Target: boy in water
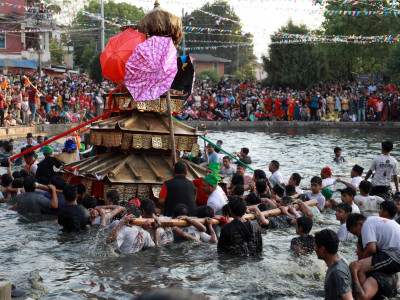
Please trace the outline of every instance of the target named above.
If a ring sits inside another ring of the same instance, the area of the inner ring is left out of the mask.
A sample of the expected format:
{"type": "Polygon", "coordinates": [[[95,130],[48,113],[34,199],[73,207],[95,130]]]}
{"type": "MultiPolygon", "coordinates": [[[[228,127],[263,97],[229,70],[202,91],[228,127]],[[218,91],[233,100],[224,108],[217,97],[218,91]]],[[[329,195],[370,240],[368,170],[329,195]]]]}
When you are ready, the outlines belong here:
{"type": "MultiPolygon", "coordinates": [[[[339,189],[339,190],[341,193],[341,198],[342,202],[348,203],[352,208],[352,213],[360,213],[360,211],[358,207],[354,202],[354,198],[356,194],[356,190],[353,188],[349,186],[344,189],[339,189]]],[[[336,207],[340,204],[338,202],[332,199],[331,201],[332,207],[336,207]]]]}
{"type": "Polygon", "coordinates": [[[311,180],[311,191],[306,192],[306,195],[312,200],[314,199],[318,201],[318,205],[317,206],[320,211],[321,211],[324,209],[325,205],[325,197],[321,194],[322,186],[322,180],[320,177],[316,176],[314,176],[311,180]]]}
{"type": "Polygon", "coordinates": [[[350,233],[349,233],[346,227],[346,222],[348,215],[352,212],[352,208],[350,204],[343,202],[337,206],[335,215],[337,220],[340,222],[340,227],[337,233],[338,237],[341,242],[346,241],[350,241],[354,239],[354,235],[350,233]]]}
{"type": "Polygon", "coordinates": [[[346,162],[346,160],[341,156],[342,152],[342,149],[339,147],[335,147],[334,150],[334,154],[335,156],[333,160],[334,162],[339,163],[346,162]]]}
{"type": "Polygon", "coordinates": [[[377,205],[385,201],[384,199],[378,196],[370,196],[369,193],[371,189],[372,185],[369,181],[363,180],[362,182],[361,180],[359,187],[360,195],[356,195],[354,198],[355,203],[359,208],[361,212],[377,210],[377,205]]]}
{"type": "Polygon", "coordinates": [[[357,190],[359,189],[359,185],[362,180],[362,175],[364,168],[356,164],[357,165],[354,165],[350,173],[351,178],[351,182],[347,182],[339,178],[335,181],[345,184],[346,186],[350,186],[357,190]]]}
{"type": "Polygon", "coordinates": [[[384,201],[380,204],[379,216],[382,218],[385,218],[390,220],[394,220],[395,216],[397,215],[398,211],[397,205],[392,201],[386,201],[388,200],[384,201]]]}
{"type": "Polygon", "coordinates": [[[312,228],[313,224],[312,219],[306,216],[301,216],[303,217],[298,218],[296,224],[296,232],[299,236],[291,240],[290,250],[294,251],[295,254],[300,255],[300,254],[304,255],[312,253],[314,250],[314,237],[309,234],[312,228]]]}

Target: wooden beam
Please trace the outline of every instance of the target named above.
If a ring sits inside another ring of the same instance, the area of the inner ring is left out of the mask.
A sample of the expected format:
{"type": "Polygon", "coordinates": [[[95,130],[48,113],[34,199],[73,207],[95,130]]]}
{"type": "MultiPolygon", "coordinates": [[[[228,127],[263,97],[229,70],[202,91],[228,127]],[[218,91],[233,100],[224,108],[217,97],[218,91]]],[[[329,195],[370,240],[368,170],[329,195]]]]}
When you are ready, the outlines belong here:
{"type": "Polygon", "coordinates": [[[163,177],[163,176],[160,175],[156,169],[152,164],[150,160],[146,158],[142,153],[141,156],[143,159],[148,165],[152,172],[156,175],[157,179],[157,180],[162,181],[163,177]]]}

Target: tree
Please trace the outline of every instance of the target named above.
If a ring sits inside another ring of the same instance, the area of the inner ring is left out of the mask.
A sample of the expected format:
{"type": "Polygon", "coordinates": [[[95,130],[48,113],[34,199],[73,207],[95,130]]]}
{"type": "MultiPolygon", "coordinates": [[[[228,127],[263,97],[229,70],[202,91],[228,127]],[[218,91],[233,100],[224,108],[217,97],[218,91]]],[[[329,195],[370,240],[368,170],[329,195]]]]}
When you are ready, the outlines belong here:
{"type": "Polygon", "coordinates": [[[235,80],[244,81],[255,81],[257,80],[255,72],[255,65],[251,64],[247,64],[243,67],[245,68],[240,69],[243,71],[235,72],[234,78],[235,80]]]}
{"type": "Polygon", "coordinates": [[[209,80],[215,83],[219,81],[220,78],[216,70],[212,69],[207,69],[200,73],[201,74],[196,75],[196,80],[200,81],[205,80],[209,80]]]}
{"type": "MultiPolygon", "coordinates": [[[[291,44],[287,45],[275,44],[270,44],[268,52],[268,57],[263,56],[264,69],[268,73],[267,84],[279,87],[288,87],[300,89],[308,88],[317,82],[328,78],[328,66],[326,62],[326,55],[318,46],[303,44],[291,44]]],[[[290,19],[287,24],[279,29],[278,32],[300,34],[308,34],[309,31],[305,24],[295,25],[290,19]]]]}
{"type": "Polygon", "coordinates": [[[386,74],[388,74],[391,78],[391,82],[392,82],[396,84],[400,84],[400,44],[395,44],[392,48],[386,64],[386,74]]]}
{"type": "MultiPolygon", "coordinates": [[[[342,4],[344,1],[328,1],[325,8],[329,12],[333,11],[338,13],[330,14],[325,14],[325,20],[322,26],[325,35],[333,35],[379,36],[384,35],[397,34],[400,29],[400,23],[396,15],[383,13],[382,15],[378,12],[394,8],[396,12],[400,6],[397,2],[393,8],[392,2],[382,1],[375,1],[361,2],[354,6],[354,1],[348,4],[342,4]],[[366,11],[372,11],[371,15],[365,16],[366,11]],[[353,11],[357,11],[358,16],[353,16],[353,11]]],[[[377,74],[381,72],[390,51],[391,45],[387,43],[377,43],[355,44],[351,43],[349,44],[334,44],[324,45],[323,48],[327,55],[331,75],[335,77],[346,80],[353,80],[354,74],[362,72],[365,73],[377,74]]]]}
{"type": "MultiPolygon", "coordinates": [[[[100,45],[100,30],[98,31],[86,31],[74,33],[71,34],[71,41],[73,42],[75,51],[74,54],[74,61],[76,66],[79,66],[88,72],[91,58],[95,56],[101,52],[100,45]]],[[[126,24],[128,21],[133,24],[137,23],[144,15],[143,9],[126,3],[116,3],[111,0],[104,3],[104,14],[108,21],[121,24],[126,24]]],[[[93,17],[93,19],[83,14],[78,14],[73,21],[73,29],[85,29],[89,28],[83,24],[95,25],[100,28],[101,22],[93,17]]],[[[100,14],[100,1],[96,0],[91,0],[83,9],[93,14],[100,14]]],[[[107,40],[118,33],[119,29],[105,22],[105,40],[107,40]]]]}
{"type": "Polygon", "coordinates": [[[97,55],[91,59],[89,67],[90,71],[90,77],[94,79],[97,83],[100,83],[102,79],[102,71],[100,61],[100,54],[97,55]]]}
{"type": "Polygon", "coordinates": [[[216,1],[212,4],[206,3],[201,10],[227,19],[223,20],[218,19],[199,10],[195,10],[184,18],[183,25],[187,26],[227,30],[232,30],[236,33],[215,35],[220,32],[202,31],[202,34],[195,33],[199,31],[187,31],[185,35],[186,41],[186,47],[205,47],[226,45],[228,48],[220,47],[213,49],[201,49],[187,52],[191,52],[209,54],[233,61],[225,66],[225,72],[232,75],[236,70],[238,64],[242,69],[248,64],[252,63],[256,58],[253,53],[253,38],[251,34],[241,35],[242,27],[239,23],[240,19],[236,14],[233,8],[225,1],[216,1]],[[238,62],[237,47],[238,42],[240,44],[248,43],[250,45],[244,46],[240,46],[239,60],[238,62]],[[188,22],[190,18],[191,22],[189,26],[188,22]],[[219,41],[215,43],[209,41],[219,41]],[[229,21],[233,20],[237,22],[229,21]]]}
{"type": "Polygon", "coordinates": [[[62,44],[57,42],[54,38],[51,38],[49,46],[50,49],[51,61],[56,63],[60,65],[62,65],[64,64],[64,60],[66,53],[67,52],[63,50],[63,46],[62,44]]]}

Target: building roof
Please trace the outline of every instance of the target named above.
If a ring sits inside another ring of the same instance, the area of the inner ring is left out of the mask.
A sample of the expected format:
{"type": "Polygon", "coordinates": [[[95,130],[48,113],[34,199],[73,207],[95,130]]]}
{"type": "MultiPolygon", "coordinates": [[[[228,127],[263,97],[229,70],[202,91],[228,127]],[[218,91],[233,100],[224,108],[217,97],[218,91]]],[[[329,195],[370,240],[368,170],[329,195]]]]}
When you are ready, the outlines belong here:
{"type": "Polygon", "coordinates": [[[191,53],[190,55],[195,61],[204,62],[214,62],[227,63],[231,63],[232,61],[230,60],[218,57],[208,54],[191,53]]]}
{"type": "Polygon", "coordinates": [[[33,60],[25,60],[17,61],[19,60],[14,60],[13,63],[13,67],[22,68],[33,69],[37,69],[37,65],[35,61],[33,60]]]}

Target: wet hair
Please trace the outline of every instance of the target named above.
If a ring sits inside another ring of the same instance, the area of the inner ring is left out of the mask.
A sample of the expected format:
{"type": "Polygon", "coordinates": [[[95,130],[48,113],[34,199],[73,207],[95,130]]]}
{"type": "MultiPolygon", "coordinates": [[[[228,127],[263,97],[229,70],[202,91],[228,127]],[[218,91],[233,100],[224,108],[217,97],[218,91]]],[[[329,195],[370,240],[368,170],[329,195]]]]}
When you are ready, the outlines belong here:
{"type": "Polygon", "coordinates": [[[370,182],[366,180],[362,180],[359,185],[359,189],[361,190],[365,193],[369,194],[371,190],[372,186],[371,182],[370,182]]]}
{"type": "Polygon", "coordinates": [[[299,173],[294,173],[291,175],[293,180],[294,181],[296,182],[296,186],[298,186],[300,183],[302,179],[299,173]]]}
{"type": "Polygon", "coordinates": [[[251,192],[250,192],[247,198],[247,204],[249,205],[253,205],[261,203],[261,201],[260,197],[257,193],[251,192]]]}
{"type": "Polygon", "coordinates": [[[266,180],[264,179],[261,179],[257,180],[255,184],[257,192],[260,194],[261,194],[265,193],[267,186],[266,180]]]}
{"type": "Polygon", "coordinates": [[[235,185],[232,191],[233,195],[240,196],[242,196],[244,193],[244,186],[240,184],[236,184],[238,185],[235,185]]]}
{"type": "Polygon", "coordinates": [[[246,167],[241,161],[237,161],[238,164],[237,167],[242,167],[240,168],[246,169],[246,167]]]}
{"type": "Polygon", "coordinates": [[[306,194],[300,194],[297,199],[303,201],[303,202],[308,201],[310,201],[311,200],[309,196],[306,194]]]}
{"type": "Polygon", "coordinates": [[[262,212],[263,211],[267,211],[268,209],[268,205],[265,203],[260,203],[258,206],[259,210],[262,212]]]}
{"type": "Polygon", "coordinates": [[[197,217],[200,218],[207,218],[205,217],[213,218],[215,214],[213,208],[209,206],[201,206],[203,207],[198,207],[197,212],[197,217]]]}
{"type": "Polygon", "coordinates": [[[224,155],[223,160],[226,159],[230,161],[230,157],[229,156],[225,156],[224,155]]]}
{"type": "Polygon", "coordinates": [[[289,205],[294,203],[294,199],[292,197],[286,196],[284,197],[282,197],[281,200],[285,205],[289,205]]]}
{"type": "MultiPolygon", "coordinates": [[[[222,207],[222,213],[225,217],[225,215],[229,215],[230,216],[229,206],[230,205],[226,204],[222,207]]],[[[228,198],[229,200],[229,195],[228,198]]]]}
{"type": "Polygon", "coordinates": [[[393,143],[389,140],[382,142],[382,149],[386,152],[390,152],[393,148],[393,143]]]}
{"type": "Polygon", "coordinates": [[[68,202],[74,202],[77,197],[77,190],[75,186],[73,185],[68,185],[64,187],[63,192],[64,197],[67,203],[68,202]]]}
{"type": "Polygon", "coordinates": [[[54,176],[50,179],[49,184],[55,185],[54,186],[59,190],[63,190],[66,185],[65,179],[60,176],[54,176]]]}
{"type": "Polygon", "coordinates": [[[4,140],[0,140],[0,147],[2,147],[4,142],[4,140]]]}
{"type": "Polygon", "coordinates": [[[86,188],[85,185],[81,184],[75,184],[75,187],[76,185],[78,195],[82,195],[86,192],[86,188]]]}
{"type": "Polygon", "coordinates": [[[195,294],[190,291],[186,290],[182,290],[174,288],[169,288],[167,289],[158,289],[149,291],[144,293],[135,299],[136,300],[161,300],[159,299],[168,300],[203,300],[207,299],[203,296],[195,294]]]}
{"type": "Polygon", "coordinates": [[[269,163],[277,170],[279,170],[280,164],[278,161],[274,160],[273,160],[269,163]]]}
{"type": "Polygon", "coordinates": [[[175,174],[186,174],[187,171],[187,167],[185,163],[183,162],[177,162],[174,166],[174,170],[175,174]]]}
{"type": "Polygon", "coordinates": [[[243,151],[243,154],[244,152],[247,156],[249,152],[249,149],[244,147],[243,149],[242,147],[241,151],[243,151]]]}
{"type": "Polygon", "coordinates": [[[22,178],[24,178],[29,175],[29,173],[26,169],[22,169],[19,171],[22,178]]]}
{"type": "Polygon", "coordinates": [[[317,176],[314,176],[313,178],[312,176],[311,183],[317,183],[318,185],[322,185],[322,181],[321,177],[317,176]]]}
{"type": "Polygon", "coordinates": [[[314,237],[308,234],[306,235],[300,235],[297,239],[297,243],[301,244],[300,245],[300,247],[305,248],[307,249],[306,253],[312,253],[314,250],[314,237]]]}
{"type": "MultiPolygon", "coordinates": [[[[34,153],[35,155],[34,151],[32,151],[27,153],[23,156],[26,158],[30,157],[34,157],[34,153]]],[[[25,151],[31,148],[33,148],[33,146],[29,145],[25,147],[25,149],[24,147],[22,151],[25,151]]]]}
{"type": "Polygon", "coordinates": [[[241,174],[237,173],[235,173],[232,175],[231,182],[235,187],[238,184],[244,185],[244,178],[241,174]]]}
{"type": "Polygon", "coordinates": [[[297,222],[297,226],[303,230],[303,233],[307,234],[311,231],[313,224],[313,222],[311,218],[307,216],[302,216],[296,220],[297,222]]]}
{"type": "Polygon", "coordinates": [[[7,147],[11,144],[9,141],[5,140],[6,141],[3,141],[2,147],[6,148],[7,147]]]}
{"type": "Polygon", "coordinates": [[[18,178],[22,178],[20,171],[15,171],[12,173],[12,177],[15,179],[18,178]]]}
{"type": "Polygon", "coordinates": [[[10,153],[13,149],[13,146],[10,144],[9,144],[5,146],[5,152],[6,152],[10,153]]]}
{"type": "Polygon", "coordinates": [[[7,174],[3,174],[1,178],[2,182],[2,186],[5,187],[9,186],[12,182],[13,180],[11,176],[12,175],[7,174]]]}
{"type": "Polygon", "coordinates": [[[352,211],[352,206],[349,204],[345,202],[342,202],[338,204],[337,208],[343,209],[342,210],[346,213],[351,213],[352,211]]]}
{"type": "Polygon", "coordinates": [[[220,143],[222,146],[223,142],[222,140],[221,140],[217,140],[217,143],[220,143]]]}
{"type": "Polygon", "coordinates": [[[364,215],[356,213],[350,213],[348,217],[347,218],[346,223],[346,227],[349,232],[351,230],[349,229],[356,227],[359,220],[360,221],[365,221],[366,219],[366,217],[364,215]]]}
{"type": "Polygon", "coordinates": [[[106,194],[106,198],[110,198],[110,202],[114,204],[112,205],[118,205],[120,200],[120,198],[118,192],[115,190],[109,190],[106,194]]]}
{"type": "Polygon", "coordinates": [[[155,213],[155,209],[156,209],[154,201],[153,201],[149,199],[143,199],[140,203],[140,209],[146,213],[146,214],[151,215],[155,213]]]}
{"type": "Polygon", "coordinates": [[[340,151],[341,151],[343,150],[339,147],[335,147],[334,149],[334,153],[336,153],[340,151]]]}
{"type": "Polygon", "coordinates": [[[337,234],[333,231],[329,229],[325,229],[315,234],[315,244],[316,244],[318,248],[324,247],[327,252],[332,255],[337,253],[339,245],[339,239],[337,234]]]}
{"type": "Polygon", "coordinates": [[[400,200],[400,192],[396,192],[393,197],[393,200],[400,200]]]}
{"type": "Polygon", "coordinates": [[[234,214],[239,217],[243,216],[245,213],[247,208],[246,203],[241,197],[237,196],[229,196],[228,198],[229,202],[228,203],[230,211],[234,214]]]}
{"type": "Polygon", "coordinates": [[[188,214],[188,206],[182,203],[178,203],[180,204],[175,205],[172,215],[175,218],[179,216],[187,216],[188,214]]]}
{"type": "Polygon", "coordinates": [[[24,178],[24,188],[25,192],[34,192],[35,190],[35,180],[33,176],[31,175],[29,175],[24,178]]]}
{"type": "Polygon", "coordinates": [[[258,180],[262,179],[266,179],[266,174],[263,170],[259,169],[257,169],[254,171],[254,175],[253,176],[258,180]]]}
{"type": "Polygon", "coordinates": [[[91,208],[95,208],[97,205],[97,199],[95,197],[89,196],[85,196],[85,197],[81,199],[81,205],[87,209],[91,208]]]}
{"type": "Polygon", "coordinates": [[[126,206],[125,207],[125,208],[128,214],[132,214],[134,217],[139,218],[140,216],[140,210],[138,206],[136,205],[128,205],[126,206]]]}
{"type": "Polygon", "coordinates": [[[392,201],[384,200],[380,205],[380,209],[381,209],[388,212],[389,217],[392,219],[395,217],[398,212],[398,208],[396,204],[392,201]]]}
{"type": "Polygon", "coordinates": [[[284,191],[284,189],[281,185],[277,184],[275,184],[272,190],[273,190],[275,194],[279,197],[283,197],[285,189],[284,191]]]}
{"type": "Polygon", "coordinates": [[[12,188],[21,188],[23,187],[23,183],[22,178],[15,178],[12,182],[12,188]]]}
{"type": "Polygon", "coordinates": [[[296,187],[292,185],[286,185],[285,188],[286,196],[292,196],[296,194],[296,187]]]}

